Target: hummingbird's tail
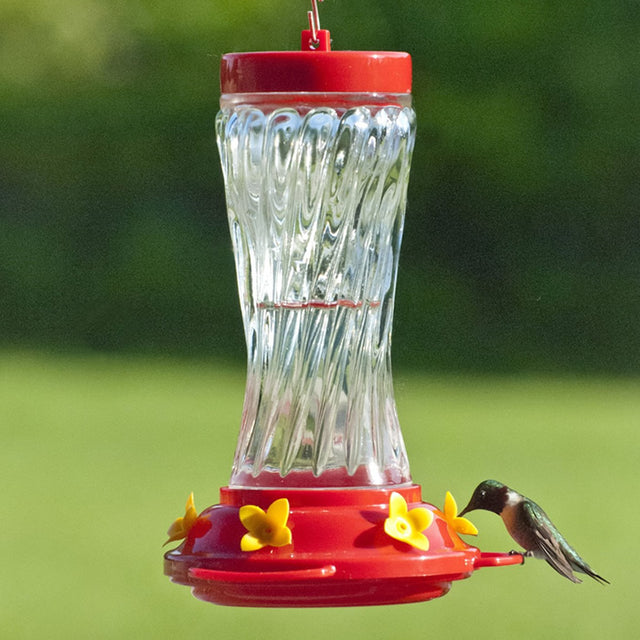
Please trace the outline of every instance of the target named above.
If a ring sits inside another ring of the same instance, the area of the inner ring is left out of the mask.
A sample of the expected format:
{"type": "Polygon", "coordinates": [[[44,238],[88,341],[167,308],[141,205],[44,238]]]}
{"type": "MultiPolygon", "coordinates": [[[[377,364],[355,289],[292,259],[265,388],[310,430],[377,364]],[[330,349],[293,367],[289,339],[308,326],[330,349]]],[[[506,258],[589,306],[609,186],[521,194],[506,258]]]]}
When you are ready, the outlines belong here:
{"type": "Polygon", "coordinates": [[[572,561],[572,568],[576,571],[587,575],[595,580],[601,584],[610,584],[610,582],[592,570],[586,563],[581,564],[573,563],[572,561]]]}
{"type": "Polygon", "coordinates": [[[611,584],[609,581],[596,573],[589,569],[590,570],[583,572],[585,573],[595,580],[601,584],[611,584]]]}

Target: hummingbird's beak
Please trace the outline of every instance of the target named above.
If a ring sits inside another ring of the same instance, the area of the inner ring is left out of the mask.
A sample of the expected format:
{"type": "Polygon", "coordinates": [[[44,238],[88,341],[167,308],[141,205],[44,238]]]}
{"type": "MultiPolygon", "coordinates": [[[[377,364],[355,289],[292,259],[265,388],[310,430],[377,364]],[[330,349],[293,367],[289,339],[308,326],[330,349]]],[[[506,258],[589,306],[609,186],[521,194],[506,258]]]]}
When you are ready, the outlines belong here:
{"type": "Polygon", "coordinates": [[[467,513],[474,509],[469,508],[471,507],[471,504],[468,504],[458,515],[458,517],[462,517],[467,513]]]}

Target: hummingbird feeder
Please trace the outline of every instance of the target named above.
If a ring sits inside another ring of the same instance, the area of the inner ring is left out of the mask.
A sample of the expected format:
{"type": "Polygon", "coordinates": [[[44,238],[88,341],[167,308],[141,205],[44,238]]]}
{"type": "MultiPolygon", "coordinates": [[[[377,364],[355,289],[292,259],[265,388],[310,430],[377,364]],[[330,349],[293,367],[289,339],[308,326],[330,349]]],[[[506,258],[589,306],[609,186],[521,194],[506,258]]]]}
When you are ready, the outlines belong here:
{"type": "Polygon", "coordinates": [[[315,0],[309,15],[310,28],[302,32],[301,50],[226,54],[221,61],[221,106],[216,125],[248,356],[246,387],[240,432],[229,485],[220,489],[220,502],[197,514],[191,496],[185,513],[169,530],[170,540],[185,540],[165,556],[165,573],[176,583],[189,585],[197,598],[218,604],[259,607],[352,606],[426,601],[446,594],[454,581],[468,577],[479,567],[519,564],[522,556],[484,552],[464,542],[459,535],[476,531],[469,521],[458,517],[455,502],[448,493],[443,510],[422,501],[421,487],[413,483],[393,396],[390,349],[396,276],[416,123],[411,104],[411,59],[408,53],[380,51],[331,51],[329,32],[320,28],[315,0]]]}

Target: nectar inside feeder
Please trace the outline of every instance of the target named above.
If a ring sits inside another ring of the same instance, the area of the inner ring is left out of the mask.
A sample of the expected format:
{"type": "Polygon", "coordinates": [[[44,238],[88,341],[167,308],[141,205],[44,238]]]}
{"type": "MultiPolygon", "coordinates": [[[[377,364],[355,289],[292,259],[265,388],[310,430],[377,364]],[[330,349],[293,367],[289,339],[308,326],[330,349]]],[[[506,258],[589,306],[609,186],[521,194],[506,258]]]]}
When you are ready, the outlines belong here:
{"type": "Polygon", "coordinates": [[[242,422],[229,485],[220,489],[220,502],[197,514],[192,500],[170,531],[170,540],[185,539],[177,548],[165,554],[165,572],[174,582],[191,586],[195,597],[219,604],[246,606],[351,606],[425,601],[446,594],[454,581],[468,577],[479,567],[520,564],[520,555],[482,553],[457,535],[470,532],[466,520],[458,518],[452,497],[442,511],[422,500],[420,485],[413,484],[393,395],[390,353],[395,284],[415,130],[415,114],[411,107],[411,57],[401,52],[331,51],[329,32],[319,28],[315,1],[309,29],[302,32],[302,50],[227,54],[221,61],[221,107],[216,124],[248,355],[248,367],[242,422]]]}

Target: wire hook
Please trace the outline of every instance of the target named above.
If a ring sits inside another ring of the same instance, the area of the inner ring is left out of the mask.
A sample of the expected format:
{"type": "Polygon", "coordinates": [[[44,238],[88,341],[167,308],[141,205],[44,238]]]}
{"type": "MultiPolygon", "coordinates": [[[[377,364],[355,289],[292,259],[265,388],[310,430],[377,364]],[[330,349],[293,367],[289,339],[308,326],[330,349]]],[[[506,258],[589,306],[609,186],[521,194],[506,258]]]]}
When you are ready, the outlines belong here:
{"type": "MultiPolygon", "coordinates": [[[[317,0],[311,0],[312,10],[307,12],[312,38],[312,42],[315,44],[319,43],[318,35],[318,31],[321,29],[320,25],[319,12],[318,7],[317,0]]],[[[324,0],[319,0],[321,2],[324,0]]]]}

